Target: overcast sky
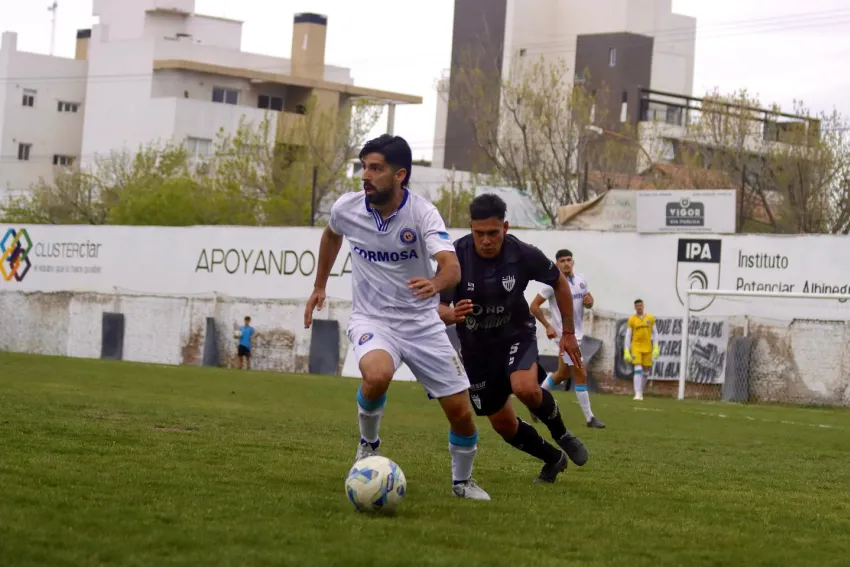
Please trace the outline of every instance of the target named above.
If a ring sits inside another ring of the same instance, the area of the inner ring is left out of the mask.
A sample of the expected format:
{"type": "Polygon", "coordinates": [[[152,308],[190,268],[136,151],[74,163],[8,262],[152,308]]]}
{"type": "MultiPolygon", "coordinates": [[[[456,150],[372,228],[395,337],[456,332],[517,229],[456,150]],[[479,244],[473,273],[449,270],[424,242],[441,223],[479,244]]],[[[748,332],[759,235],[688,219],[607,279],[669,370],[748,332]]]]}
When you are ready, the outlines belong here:
{"type": "MultiPolygon", "coordinates": [[[[435,82],[450,62],[454,0],[432,0],[413,2],[398,0],[372,0],[366,3],[347,0],[196,0],[199,13],[244,20],[243,50],[289,58],[293,14],[304,10],[328,15],[327,63],[351,68],[355,84],[423,96],[424,104],[398,108],[395,132],[408,138],[416,158],[431,158],[436,110],[435,82]]],[[[673,0],[674,11],[698,18],[698,32],[694,92],[698,96],[715,87],[727,93],[744,87],[759,96],[763,105],[778,103],[789,110],[795,99],[801,99],[815,111],[837,109],[850,117],[850,0],[673,0]]],[[[0,29],[18,32],[19,50],[49,53],[51,23],[47,0],[0,0],[0,29]]],[[[76,29],[91,27],[91,0],[58,0],[56,55],[73,57],[76,29]]]]}

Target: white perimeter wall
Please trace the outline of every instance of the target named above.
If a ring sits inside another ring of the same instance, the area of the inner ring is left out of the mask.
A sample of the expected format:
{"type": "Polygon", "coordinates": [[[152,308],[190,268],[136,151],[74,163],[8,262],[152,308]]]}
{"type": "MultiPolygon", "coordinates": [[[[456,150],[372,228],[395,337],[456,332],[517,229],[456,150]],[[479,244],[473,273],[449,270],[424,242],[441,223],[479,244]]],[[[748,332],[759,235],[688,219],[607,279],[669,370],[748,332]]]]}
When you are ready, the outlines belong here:
{"type": "MultiPolygon", "coordinates": [[[[102,312],[118,311],[126,315],[125,359],[151,362],[199,364],[201,358],[206,316],[217,319],[221,352],[232,355],[233,345],[229,332],[248,313],[265,338],[257,344],[257,368],[301,372],[307,369],[310,333],[302,328],[303,305],[312,287],[321,229],[306,228],[17,226],[0,228],[5,248],[25,229],[21,242],[28,250],[29,271],[21,279],[0,277],[0,308],[6,314],[0,332],[0,349],[88,357],[99,357],[102,312]]],[[[551,255],[565,246],[574,252],[578,270],[586,275],[597,303],[593,315],[585,316],[586,332],[605,343],[590,369],[603,378],[614,375],[618,320],[630,314],[634,298],[641,297],[653,315],[679,319],[683,314],[680,292],[697,281],[693,273],[698,270],[711,288],[847,293],[850,288],[850,240],[846,237],[820,236],[777,237],[753,235],[716,237],[589,232],[516,231],[517,236],[551,255]],[[680,255],[681,248],[700,255],[690,258],[680,255]]],[[[718,299],[708,304],[696,301],[697,317],[726,321],[729,336],[741,335],[746,317],[750,335],[756,339],[753,375],[760,398],[850,403],[850,304],[815,300],[718,299]]],[[[335,264],[329,284],[330,308],[317,316],[339,320],[343,336],[350,307],[350,260],[345,249],[335,264]]],[[[542,353],[554,355],[555,345],[539,334],[542,353]]],[[[541,286],[533,282],[526,292],[530,301],[541,286]]],[[[453,238],[465,231],[451,230],[453,238]]],[[[2,268],[10,276],[8,261],[2,268]]]]}

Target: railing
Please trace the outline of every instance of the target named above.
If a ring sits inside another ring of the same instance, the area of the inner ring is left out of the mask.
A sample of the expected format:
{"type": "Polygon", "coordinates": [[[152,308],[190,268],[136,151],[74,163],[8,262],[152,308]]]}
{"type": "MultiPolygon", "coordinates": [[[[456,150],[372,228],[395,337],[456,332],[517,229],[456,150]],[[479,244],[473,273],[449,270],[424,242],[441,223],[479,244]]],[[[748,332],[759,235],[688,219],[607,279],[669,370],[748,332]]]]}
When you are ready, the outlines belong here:
{"type": "Polygon", "coordinates": [[[790,142],[803,139],[793,135],[801,133],[816,137],[819,135],[820,121],[809,117],[780,112],[774,110],[740,105],[733,102],[711,101],[706,106],[706,100],[685,95],[639,88],[640,106],[639,121],[652,122],[656,121],[685,128],[697,122],[705,112],[719,112],[734,116],[738,113],[744,114],[745,120],[752,121],[756,130],[760,131],[762,139],[769,142],[790,142]]]}

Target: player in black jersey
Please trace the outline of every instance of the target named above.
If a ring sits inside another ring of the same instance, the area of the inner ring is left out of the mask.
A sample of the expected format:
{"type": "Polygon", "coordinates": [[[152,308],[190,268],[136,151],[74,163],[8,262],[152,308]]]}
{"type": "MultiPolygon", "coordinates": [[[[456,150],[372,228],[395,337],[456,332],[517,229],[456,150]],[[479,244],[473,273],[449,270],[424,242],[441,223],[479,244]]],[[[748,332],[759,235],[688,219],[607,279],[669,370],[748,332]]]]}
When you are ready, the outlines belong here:
{"type": "Polygon", "coordinates": [[[580,467],[588,460],[587,448],[565,426],[552,394],[539,386],[547,374],[539,367],[535,320],[524,295],[528,282],[534,280],[554,287],[563,320],[563,334],[559,350],[567,353],[576,366],[582,366],[580,351],[574,334],[572,294],[568,283],[556,265],[537,248],[507,234],[506,205],[497,195],[484,194],[475,198],[470,205],[471,234],[458,239],[454,244],[461,267],[461,279],[457,287],[441,293],[440,316],[447,325],[455,324],[461,347],[461,356],[471,384],[469,393],[476,415],[488,417],[494,429],[509,444],[545,462],[536,482],[554,482],[558,474],[568,468],[567,456],[580,467]],[[533,426],[519,419],[510,402],[512,393],[545,424],[562,451],[543,439],[533,426]]]}

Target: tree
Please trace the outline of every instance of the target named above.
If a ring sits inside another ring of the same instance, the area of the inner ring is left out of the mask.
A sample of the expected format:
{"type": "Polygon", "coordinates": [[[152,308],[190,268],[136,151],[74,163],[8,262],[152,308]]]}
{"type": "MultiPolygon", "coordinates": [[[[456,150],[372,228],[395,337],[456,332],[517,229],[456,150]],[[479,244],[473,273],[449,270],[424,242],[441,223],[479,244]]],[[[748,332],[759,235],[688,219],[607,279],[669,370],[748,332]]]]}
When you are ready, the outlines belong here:
{"type": "Polygon", "coordinates": [[[356,100],[339,108],[320,107],[314,100],[307,104],[305,114],[278,114],[278,130],[274,131],[268,114],[259,125],[242,121],[235,132],[219,131],[211,155],[199,158],[190,154],[184,146],[173,142],[153,143],[140,147],[135,154],[116,152],[96,158],[90,169],[59,172],[51,182],[42,181],[33,186],[29,194],[0,205],[0,216],[7,222],[23,223],[161,225],[177,226],[198,225],[308,225],[318,208],[348,187],[347,168],[380,116],[381,107],[367,100],[356,100]]]}
{"type": "Polygon", "coordinates": [[[722,95],[716,90],[703,99],[699,109],[687,121],[685,140],[677,145],[677,163],[706,172],[702,188],[718,188],[713,182],[723,178],[716,173],[724,173],[739,181],[739,213],[741,229],[785,233],[825,233],[846,231],[850,215],[847,181],[850,176],[850,142],[847,137],[847,121],[837,112],[814,115],[799,102],[795,102],[793,113],[783,113],[779,107],[761,108],[758,99],[744,90],[728,95],[722,95]]]}
{"type": "MultiPolygon", "coordinates": [[[[437,198],[434,203],[445,222],[448,228],[465,228],[469,226],[470,219],[469,206],[475,197],[475,186],[465,186],[463,181],[455,181],[453,174],[449,174],[445,183],[439,187],[437,198]]],[[[477,184],[474,179],[473,185],[477,184]]]]}
{"type": "MultiPolygon", "coordinates": [[[[605,89],[593,92],[572,81],[574,74],[563,59],[550,60],[542,58],[514,66],[507,79],[496,81],[472,58],[452,71],[452,104],[466,116],[472,127],[475,142],[503,184],[530,192],[554,224],[558,207],[586,199],[583,176],[588,164],[606,161],[605,156],[622,154],[623,141],[597,135],[599,128],[592,128],[597,123],[605,123],[605,89]],[[499,88],[499,96],[494,96],[490,89],[499,88]]],[[[617,133],[628,139],[630,134],[617,133]]]]}

